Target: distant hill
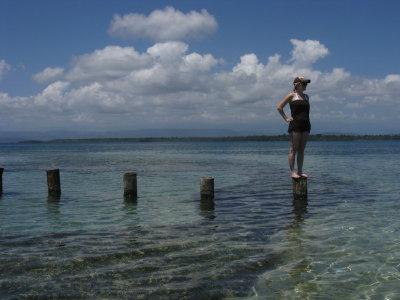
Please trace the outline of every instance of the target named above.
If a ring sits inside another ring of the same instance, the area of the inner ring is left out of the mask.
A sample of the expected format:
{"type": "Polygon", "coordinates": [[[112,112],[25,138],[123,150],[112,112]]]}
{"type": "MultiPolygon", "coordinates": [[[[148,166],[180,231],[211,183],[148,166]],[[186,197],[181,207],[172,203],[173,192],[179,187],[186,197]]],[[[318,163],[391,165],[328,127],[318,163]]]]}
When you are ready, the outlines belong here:
{"type": "MultiPolygon", "coordinates": [[[[150,129],[148,130],[120,131],[121,132],[72,132],[64,131],[42,132],[0,132],[0,143],[11,143],[24,141],[35,142],[44,142],[48,141],[55,142],[129,142],[146,141],[144,142],[165,141],[281,141],[287,141],[289,138],[287,134],[279,135],[263,135],[259,133],[230,130],[188,129],[150,129]]],[[[346,134],[311,134],[309,140],[329,141],[334,140],[400,140],[400,134],[392,135],[368,135],[346,134]]]]}
{"type": "MultiPolygon", "coordinates": [[[[115,143],[138,142],[228,142],[226,141],[233,142],[258,141],[288,141],[290,137],[286,134],[284,135],[264,136],[243,136],[221,137],[158,137],[136,138],[101,138],[79,139],[58,139],[47,141],[45,142],[54,143],[115,143]]],[[[400,135],[324,135],[318,134],[316,135],[310,135],[309,140],[312,141],[341,141],[374,140],[400,140],[400,135]]],[[[35,140],[28,140],[24,143],[37,143],[42,142],[35,140]]]]}
{"type": "Polygon", "coordinates": [[[89,139],[96,138],[94,139],[105,138],[143,138],[152,137],[156,138],[179,137],[225,137],[238,136],[257,135],[262,133],[254,131],[239,131],[227,129],[145,129],[143,130],[109,131],[76,132],[74,131],[30,131],[25,132],[19,131],[0,131],[0,143],[6,143],[23,141],[28,140],[39,140],[43,141],[57,139],[89,139]]]}

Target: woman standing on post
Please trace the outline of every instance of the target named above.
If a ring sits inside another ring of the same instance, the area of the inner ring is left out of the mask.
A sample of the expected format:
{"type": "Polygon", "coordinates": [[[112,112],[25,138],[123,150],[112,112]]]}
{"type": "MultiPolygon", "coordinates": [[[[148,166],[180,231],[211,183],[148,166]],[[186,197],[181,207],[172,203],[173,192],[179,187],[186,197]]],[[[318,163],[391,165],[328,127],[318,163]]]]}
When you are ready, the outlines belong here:
{"type": "Polygon", "coordinates": [[[304,152],[311,126],[309,118],[309,112],[310,108],[308,95],[304,93],[308,84],[312,81],[303,77],[296,77],[293,82],[294,86],[293,92],[288,94],[279,104],[277,108],[280,114],[285,121],[289,123],[288,131],[291,138],[291,145],[288,157],[289,159],[289,164],[292,178],[308,177],[309,176],[302,171],[304,156],[304,152]],[[287,117],[283,110],[286,104],[289,103],[291,111],[291,117],[287,117]],[[294,167],[295,165],[296,157],[297,155],[297,174],[294,167]]]}

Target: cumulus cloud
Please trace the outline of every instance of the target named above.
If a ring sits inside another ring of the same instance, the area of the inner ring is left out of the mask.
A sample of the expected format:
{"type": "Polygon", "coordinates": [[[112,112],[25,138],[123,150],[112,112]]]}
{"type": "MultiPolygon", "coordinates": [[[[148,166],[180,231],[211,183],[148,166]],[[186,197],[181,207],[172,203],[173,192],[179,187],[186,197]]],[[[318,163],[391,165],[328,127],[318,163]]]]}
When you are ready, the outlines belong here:
{"type": "Polygon", "coordinates": [[[292,52],[292,60],[297,67],[309,67],[319,59],[324,57],[329,54],[328,49],[322,44],[318,41],[314,40],[309,40],[303,41],[295,39],[291,39],[290,42],[293,44],[294,48],[292,52]]]}
{"type": "Polygon", "coordinates": [[[186,14],[171,7],[167,7],[163,10],[156,10],[152,12],[147,16],[135,13],[121,16],[116,14],[111,23],[108,31],[110,35],[120,37],[132,39],[139,38],[149,38],[154,41],[183,40],[190,38],[200,38],[214,33],[218,27],[216,19],[204,9],[200,12],[192,11],[186,14]]]}
{"type": "Polygon", "coordinates": [[[171,63],[175,63],[177,59],[179,59],[188,49],[188,45],[182,42],[168,42],[166,43],[158,43],[153,46],[149,48],[148,47],[147,53],[151,55],[153,58],[158,59],[164,62],[171,63]]]}
{"type": "Polygon", "coordinates": [[[132,47],[108,46],[102,49],[97,50],[92,53],[73,58],[72,64],[72,68],[67,72],[66,77],[69,81],[74,82],[102,81],[106,81],[122,77],[135,70],[146,68],[148,66],[152,63],[151,59],[147,53],[140,54],[132,47]]]}
{"type": "Polygon", "coordinates": [[[0,80],[3,79],[3,78],[7,72],[11,69],[11,66],[8,64],[6,62],[3,58],[1,61],[0,59],[0,80]]]}
{"type": "Polygon", "coordinates": [[[284,125],[276,112],[276,104],[291,91],[293,78],[300,75],[311,78],[312,82],[309,87],[312,103],[312,121],[329,122],[336,121],[361,120],[369,114],[367,109],[373,107],[376,116],[381,111],[398,111],[400,107],[397,96],[400,92],[400,74],[391,74],[381,79],[371,79],[354,76],[343,68],[337,67],[325,73],[314,68],[313,64],[328,54],[329,50],[318,41],[307,41],[291,40],[293,46],[292,57],[286,62],[282,62],[280,54],[272,55],[264,61],[252,53],[242,55],[235,66],[230,69],[223,70],[222,60],[210,54],[203,54],[190,51],[189,45],[183,42],[173,41],[156,43],[141,53],[132,47],[109,46],[72,58],[71,64],[64,68],[48,68],[34,76],[35,80],[48,83],[41,93],[27,97],[12,97],[6,94],[0,94],[0,116],[3,123],[10,122],[9,115],[15,120],[26,123],[44,119],[55,124],[75,124],[80,128],[84,125],[95,127],[120,128],[155,127],[165,124],[173,126],[203,126],[246,126],[253,124],[274,126],[284,131],[284,125]]]}
{"type": "Polygon", "coordinates": [[[58,111],[58,110],[62,111],[64,91],[68,88],[70,84],[67,82],[58,81],[53,83],[48,86],[39,94],[34,98],[34,103],[39,106],[44,106],[44,105],[50,108],[58,111]]]}
{"type": "Polygon", "coordinates": [[[56,80],[62,76],[64,72],[64,69],[62,68],[53,68],[47,67],[49,68],[46,68],[42,71],[38,73],[33,75],[33,80],[39,83],[45,83],[50,82],[56,80]]]}

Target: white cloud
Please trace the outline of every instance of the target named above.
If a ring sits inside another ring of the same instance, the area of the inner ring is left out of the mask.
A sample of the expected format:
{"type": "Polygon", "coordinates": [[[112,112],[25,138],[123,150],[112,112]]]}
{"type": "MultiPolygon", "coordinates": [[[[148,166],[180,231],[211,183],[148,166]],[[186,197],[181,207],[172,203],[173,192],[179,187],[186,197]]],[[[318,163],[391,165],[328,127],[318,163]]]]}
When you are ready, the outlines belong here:
{"type": "Polygon", "coordinates": [[[58,79],[63,75],[64,71],[64,69],[62,68],[53,68],[47,67],[49,68],[46,68],[42,71],[32,76],[33,80],[39,83],[45,83],[53,81],[58,79]]]}
{"type": "Polygon", "coordinates": [[[254,75],[259,76],[264,67],[263,65],[259,63],[257,56],[254,54],[246,54],[248,55],[243,55],[239,64],[238,65],[234,67],[233,71],[239,73],[243,73],[248,76],[253,74],[254,75]]]}
{"type": "Polygon", "coordinates": [[[216,19],[204,9],[200,12],[192,11],[186,14],[171,7],[167,7],[163,10],[156,10],[152,12],[147,16],[135,13],[121,16],[116,14],[111,23],[108,31],[110,35],[126,38],[139,38],[144,37],[156,41],[181,40],[189,38],[199,38],[206,36],[215,32],[218,26],[216,19]]]}
{"type": "Polygon", "coordinates": [[[6,62],[3,58],[1,61],[0,59],[0,80],[4,78],[5,74],[11,69],[11,66],[8,64],[6,62]]]}
{"type": "Polygon", "coordinates": [[[41,93],[34,97],[34,103],[39,106],[46,106],[49,110],[62,111],[65,104],[64,93],[66,89],[71,85],[67,82],[58,81],[51,84],[44,89],[41,93]]]}
{"type": "Polygon", "coordinates": [[[154,58],[160,60],[164,62],[169,62],[173,63],[174,62],[182,56],[188,49],[188,45],[182,42],[167,42],[165,43],[158,43],[148,49],[147,52],[149,54],[154,58]]]}
{"type": "Polygon", "coordinates": [[[176,41],[157,43],[140,53],[132,47],[108,46],[80,56],[74,57],[69,67],[61,68],[48,68],[34,76],[37,81],[42,82],[52,80],[42,92],[29,97],[12,97],[6,94],[0,94],[0,125],[9,124],[17,121],[24,124],[35,124],[38,119],[51,123],[55,126],[61,124],[76,125],[80,128],[85,125],[95,128],[104,126],[116,129],[121,128],[155,127],[167,125],[176,126],[241,126],[274,124],[273,127],[284,130],[285,125],[276,112],[276,104],[291,91],[293,78],[299,75],[311,78],[309,89],[312,104],[312,118],[321,122],[331,122],[337,118],[343,121],[352,120],[362,120],[364,116],[370,116],[368,109],[372,108],[376,117],[381,112],[388,114],[397,112],[393,107],[399,107],[398,95],[400,91],[400,74],[391,74],[382,79],[371,79],[354,76],[342,68],[334,68],[327,73],[314,69],[313,64],[329,53],[328,49],[317,41],[306,41],[292,40],[293,48],[291,60],[281,63],[281,55],[277,54],[271,56],[264,62],[252,53],[242,55],[236,65],[229,70],[215,69],[223,61],[210,54],[202,54],[190,51],[188,44],[176,41]]]}
{"type": "Polygon", "coordinates": [[[147,53],[140,54],[132,47],[108,46],[103,49],[97,50],[92,53],[73,58],[72,67],[66,75],[66,79],[72,82],[105,81],[123,77],[133,71],[147,67],[152,63],[151,59],[147,53]]]}
{"type": "Polygon", "coordinates": [[[127,110],[126,103],[125,99],[121,95],[121,94],[110,91],[101,84],[97,82],[95,82],[88,85],[71,90],[66,96],[68,100],[68,105],[76,111],[76,108],[79,108],[80,114],[81,116],[83,112],[92,112],[108,114],[109,113],[117,113],[121,114],[127,110]]]}
{"type": "Polygon", "coordinates": [[[384,82],[387,83],[400,83],[400,74],[391,74],[387,75],[384,79],[384,82]]]}
{"type": "Polygon", "coordinates": [[[322,44],[318,41],[314,40],[309,40],[303,41],[295,39],[291,39],[290,41],[294,46],[292,53],[292,60],[294,64],[298,67],[308,67],[310,66],[319,59],[324,57],[329,54],[328,49],[322,44]]]}
{"type": "Polygon", "coordinates": [[[382,84],[387,91],[388,93],[393,94],[397,93],[398,95],[400,92],[400,74],[390,74],[386,76],[381,84],[382,84]]]}
{"type": "Polygon", "coordinates": [[[182,65],[181,63],[180,71],[188,73],[191,72],[195,72],[200,71],[202,72],[210,70],[213,67],[218,64],[218,60],[213,57],[212,55],[208,54],[207,54],[203,56],[197,53],[192,53],[182,58],[184,59],[182,65]]]}

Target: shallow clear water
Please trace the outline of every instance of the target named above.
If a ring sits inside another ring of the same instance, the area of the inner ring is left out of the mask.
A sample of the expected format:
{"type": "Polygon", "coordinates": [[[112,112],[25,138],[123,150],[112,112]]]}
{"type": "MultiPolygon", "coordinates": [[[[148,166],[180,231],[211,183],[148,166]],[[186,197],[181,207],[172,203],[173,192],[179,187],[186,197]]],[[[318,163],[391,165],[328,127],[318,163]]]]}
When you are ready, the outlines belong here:
{"type": "Polygon", "coordinates": [[[0,144],[0,166],[5,168],[3,179],[4,190],[0,202],[0,298],[46,298],[192,299],[337,299],[394,299],[400,292],[400,247],[398,233],[400,222],[397,217],[399,209],[398,158],[400,147],[399,141],[359,141],[355,142],[309,142],[306,151],[305,169],[311,176],[308,182],[308,202],[293,202],[290,179],[288,175],[287,158],[288,142],[137,143],[61,144],[0,144]],[[125,202],[123,198],[122,175],[132,171],[138,172],[138,204],[125,202]],[[62,187],[61,200],[48,199],[45,169],[60,168],[62,187]],[[216,192],[214,203],[199,201],[199,182],[201,176],[214,176],[216,192]]]}

